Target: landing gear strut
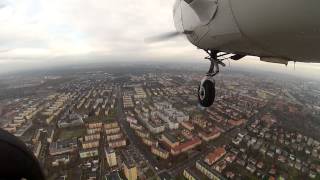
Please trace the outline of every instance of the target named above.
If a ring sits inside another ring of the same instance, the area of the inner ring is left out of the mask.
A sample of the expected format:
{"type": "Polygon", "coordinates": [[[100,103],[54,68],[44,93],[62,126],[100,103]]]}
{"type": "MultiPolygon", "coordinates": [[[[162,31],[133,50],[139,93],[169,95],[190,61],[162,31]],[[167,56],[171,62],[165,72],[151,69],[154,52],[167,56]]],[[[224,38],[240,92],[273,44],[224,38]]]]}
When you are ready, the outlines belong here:
{"type": "Polygon", "coordinates": [[[225,66],[226,65],[222,62],[223,61],[217,58],[220,56],[216,55],[221,51],[211,50],[205,50],[209,56],[205,58],[209,60],[211,64],[210,65],[209,71],[207,72],[205,77],[202,79],[200,84],[198,88],[198,100],[200,104],[204,107],[208,107],[212,105],[215,99],[215,80],[212,78],[219,73],[219,65],[225,66]]]}

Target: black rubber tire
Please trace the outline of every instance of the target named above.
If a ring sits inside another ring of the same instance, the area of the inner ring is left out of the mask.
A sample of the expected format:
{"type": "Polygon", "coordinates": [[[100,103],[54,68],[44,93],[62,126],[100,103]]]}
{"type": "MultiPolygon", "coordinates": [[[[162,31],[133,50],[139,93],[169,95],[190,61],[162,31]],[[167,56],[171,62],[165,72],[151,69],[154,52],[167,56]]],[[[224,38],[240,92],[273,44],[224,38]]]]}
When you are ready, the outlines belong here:
{"type": "Polygon", "coordinates": [[[205,96],[202,101],[200,97],[200,86],[199,84],[198,91],[198,100],[200,104],[204,107],[210,107],[213,103],[215,99],[215,84],[214,82],[209,80],[205,80],[203,84],[203,85],[205,92],[205,96]]]}

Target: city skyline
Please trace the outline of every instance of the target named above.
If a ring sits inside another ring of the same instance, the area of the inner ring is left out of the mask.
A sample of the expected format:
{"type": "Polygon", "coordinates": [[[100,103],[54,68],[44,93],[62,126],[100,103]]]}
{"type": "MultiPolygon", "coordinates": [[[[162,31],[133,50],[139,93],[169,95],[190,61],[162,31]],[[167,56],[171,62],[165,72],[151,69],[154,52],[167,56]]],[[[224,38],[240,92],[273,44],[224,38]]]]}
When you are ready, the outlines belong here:
{"type": "MultiPolygon", "coordinates": [[[[129,61],[176,61],[182,64],[189,61],[202,63],[205,53],[195,47],[184,38],[180,37],[164,42],[152,44],[145,43],[143,39],[153,36],[168,32],[175,31],[172,18],[172,12],[173,0],[163,1],[158,0],[150,2],[140,0],[133,3],[127,0],[123,0],[114,2],[96,1],[87,2],[83,1],[70,0],[62,2],[50,2],[42,0],[20,1],[2,0],[0,3],[0,24],[2,28],[0,30],[0,73],[12,72],[18,70],[46,68],[72,64],[73,65],[101,61],[109,62],[125,59],[129,61]]],[[[312,77],[319,75],[319,64],[297,63],[295,72],[291,72],[293,68],[283,68],[283,65],[276,65],[260,62],[257,58],[247,57],[239,62],[231,62],[231,65],[245,67],[267,69],[273,71],[312,77]]]]}
{"type": "Polygon", "coordinates": [[[135,180],[140,179],[175,179],[179,180],[210,179],[257,179],[272,178],[293,180],[298,179],[317,179],[320,175],[320,145],[319,122],[320,112],[319,81],[300,79],[293,76],[277,76],[262,72],[234,71],[225,71],[223,76],[216,78],[217,88],[216,100],[210,108],[199,107],[196,94],[198,83],[202,76],[202,72],[178,66],[148,65],[131,65],[129,70],[126,66],[118,67],[90,67],[70,70],[70,69],[39,73],[32,73],[0,79],[0,128],[14,135],[24,142],[38,160],[47,179],[104,179],[109,178],[135,180]]]}

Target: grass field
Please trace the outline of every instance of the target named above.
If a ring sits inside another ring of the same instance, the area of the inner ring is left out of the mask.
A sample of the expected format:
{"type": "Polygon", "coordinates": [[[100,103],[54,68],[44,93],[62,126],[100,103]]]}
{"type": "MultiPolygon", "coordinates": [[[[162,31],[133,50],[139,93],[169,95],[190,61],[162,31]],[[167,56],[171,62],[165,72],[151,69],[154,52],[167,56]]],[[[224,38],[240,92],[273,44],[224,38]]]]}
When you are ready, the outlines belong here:
{"type": "Polygon", "coordinates": [[[75,128],[69,129],[71,128],[64,129],[60,129],[59,131],[58,138],[62,140],[70,139],[75,137],[79,137],[84,135],[86,131],[84,127],[77,127],[79,128],[75,128]]]}

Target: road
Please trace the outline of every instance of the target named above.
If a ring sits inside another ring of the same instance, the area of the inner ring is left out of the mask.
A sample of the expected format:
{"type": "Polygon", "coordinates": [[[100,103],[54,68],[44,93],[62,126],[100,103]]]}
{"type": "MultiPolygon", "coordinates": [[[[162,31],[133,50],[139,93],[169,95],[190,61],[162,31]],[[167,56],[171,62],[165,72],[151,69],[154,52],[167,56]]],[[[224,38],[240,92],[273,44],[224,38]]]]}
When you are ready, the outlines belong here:
{"type": "Polygon", "coordinates": [[[143,155],[150,165],[154,172],[157,172],[155,168],[155,166],[156,168],[158,163],[157,161],[154,157],[152,153],[145,148],[143,147],[145,146],[140,139],[130,127],[128,122],[126,120],[126,116],[123,110],[122,104],[122,94],[119,86],[117,89],[117,102],[116,109],[117,113],[118,121],[121,127],[129,140],[140,152],[143,155]]]}
{"type": "Polygon", "coordinates": [[[106,147],[105,140],[105,136],[104,132],[100,133],[102,134],[100,141],[99,152],[99,160],[100,165],[99,168],[100,166],[99,172],[100,170],[99,179],[101,180],[105,179],[104,176],[106,173],[106,164],[105,166],[106,161],[104,147],[106,147]]]}

